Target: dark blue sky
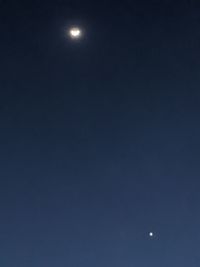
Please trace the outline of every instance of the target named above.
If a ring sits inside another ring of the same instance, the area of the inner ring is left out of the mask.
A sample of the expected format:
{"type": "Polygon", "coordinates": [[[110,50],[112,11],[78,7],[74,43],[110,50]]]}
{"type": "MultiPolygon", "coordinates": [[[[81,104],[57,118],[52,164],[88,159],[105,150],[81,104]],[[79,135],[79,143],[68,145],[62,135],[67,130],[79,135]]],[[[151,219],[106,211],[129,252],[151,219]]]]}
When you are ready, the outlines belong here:
{"type": "Polygon", "coordinates": [[[200,123],[200,6],[197,1],[148,0],[126,1],[68,1],[60,0],[38,1],[17,1],[1,0],[0,5],[0,207],[0,267],[67,267],[107,267],[195,267],[200,266],[199,248],[200,244],[200,123]],[[78,42],[71,41],[65,34],[66,28],[75,23],[85,30],[84,38],[78,42]],[[149,237],[149,231],[154,231],[154,238],[149,237]]]}

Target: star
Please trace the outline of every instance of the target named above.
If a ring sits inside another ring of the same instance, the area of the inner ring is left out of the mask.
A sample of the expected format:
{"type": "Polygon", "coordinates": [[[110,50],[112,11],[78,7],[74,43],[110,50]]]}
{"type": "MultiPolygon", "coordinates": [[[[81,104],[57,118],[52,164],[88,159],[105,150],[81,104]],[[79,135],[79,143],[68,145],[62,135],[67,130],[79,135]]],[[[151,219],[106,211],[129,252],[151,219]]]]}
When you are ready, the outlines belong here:
{"type": "Polygon", "coordinates": [[[154,237],[154,233],[153,232],[149,232],[149,236],[152,237],[154,237]]]}

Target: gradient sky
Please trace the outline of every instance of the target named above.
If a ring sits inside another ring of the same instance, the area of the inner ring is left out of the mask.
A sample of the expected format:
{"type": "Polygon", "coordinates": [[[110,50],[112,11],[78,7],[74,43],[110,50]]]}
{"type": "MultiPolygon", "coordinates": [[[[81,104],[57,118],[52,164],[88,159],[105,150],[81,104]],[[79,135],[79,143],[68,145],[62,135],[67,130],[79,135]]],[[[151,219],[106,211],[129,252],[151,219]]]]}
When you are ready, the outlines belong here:
{"type": "Polygon", "coordinates": [[[145,0],[103,1],[25,0],[0,0],[0,208],[0,266],[5,267],[187,267],[196,267],[200,266],[200,56],[200,4],[194,0],[145,0]],[[81,25],[85,32],[84,37],[77,42],[69,39],[66,35],[66,30],[73,24],[81,25]],[[148,235],[151,230],[155,233],[153,239],[148,235]]]}

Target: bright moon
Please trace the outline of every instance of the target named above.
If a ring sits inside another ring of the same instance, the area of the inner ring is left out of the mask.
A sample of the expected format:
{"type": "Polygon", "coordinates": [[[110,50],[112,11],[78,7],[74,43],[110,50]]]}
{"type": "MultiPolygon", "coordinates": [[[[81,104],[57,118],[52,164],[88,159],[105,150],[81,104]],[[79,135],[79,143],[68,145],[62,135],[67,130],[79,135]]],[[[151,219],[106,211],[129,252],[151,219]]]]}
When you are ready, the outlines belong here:
{"type": "Polygon", "coordinates": [[[69,36],[73,39],[78,39],[82,36],[82,32],[80,28],[76,27],[72,27],[74,28],[69,29],[69,36]]]}

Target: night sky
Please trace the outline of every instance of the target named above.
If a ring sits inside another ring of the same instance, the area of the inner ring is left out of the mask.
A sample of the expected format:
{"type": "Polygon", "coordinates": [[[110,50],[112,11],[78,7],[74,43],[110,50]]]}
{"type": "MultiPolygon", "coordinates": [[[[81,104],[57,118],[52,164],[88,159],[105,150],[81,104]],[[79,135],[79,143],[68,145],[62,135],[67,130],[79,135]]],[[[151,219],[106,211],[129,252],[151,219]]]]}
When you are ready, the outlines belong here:
{"type": "Polygon", "coordinates": [[[197,0],[123,0],[108,1],[24,0],[0,0],[0,7],[0,266],[5,267],[200,267],[200,5],[197,0]],[[70,39],[67,32],[72,25],[78,25],[85,33],[79,40],[70,39]]]}

